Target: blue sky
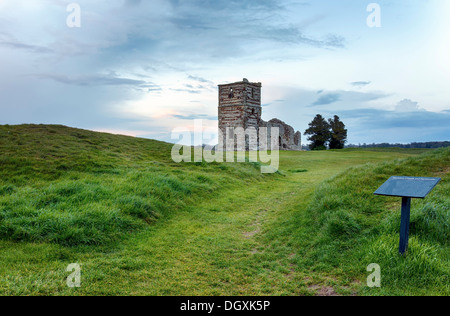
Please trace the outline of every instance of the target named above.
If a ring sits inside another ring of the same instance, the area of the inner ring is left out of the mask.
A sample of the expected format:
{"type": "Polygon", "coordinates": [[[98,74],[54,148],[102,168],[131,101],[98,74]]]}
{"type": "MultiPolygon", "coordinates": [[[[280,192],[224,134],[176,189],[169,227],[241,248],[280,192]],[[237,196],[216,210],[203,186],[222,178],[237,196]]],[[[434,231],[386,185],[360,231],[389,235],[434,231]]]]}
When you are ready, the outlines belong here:
{"type": "Polygon", "coordinates": [[[279,118],[303,133],[316,113],[328,117],[339,115],[349,129],[349,143],[436,141],[450,140],[450,0],[379,1],[381,26],[372,28],[367,25],[367,7],[372,1],[352,0],[330,1],[220,0],[119,0],[77,1],[81,9],[81,27],[69,28],[66,23],[68,4],[75,1],[53,0],[0,0],[0,124],[42,123],[57,124],[170,141],[171,130],[182,127],[192,128],[194,119],[203,119],[205,127],[217,127],[217,85],[246,79],[263,84],[263,119],[279,118]]]}

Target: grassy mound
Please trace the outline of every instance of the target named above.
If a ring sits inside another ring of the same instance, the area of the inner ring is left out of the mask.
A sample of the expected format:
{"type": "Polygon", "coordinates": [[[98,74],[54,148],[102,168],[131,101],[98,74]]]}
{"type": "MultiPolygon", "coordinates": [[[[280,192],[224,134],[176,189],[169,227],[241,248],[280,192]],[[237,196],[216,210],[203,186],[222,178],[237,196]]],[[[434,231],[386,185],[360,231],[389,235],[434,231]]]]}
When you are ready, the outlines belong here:
{"type": "Polygon", "coordinates": [[[362,274],[369,275],[364,269],[371,263],[380,264],[382,277],[382,287],[375,292],[365,287],[366,292],[372,294],[406,294],[411,293],[428,295],[433,294],[449,294],[450,260],[449,256],[450,200],[450,148],[432,151],[415,157],[378,164],[368,164],[362,167],[352,168],[326,181],[319,186],[306,214],[296,221],[297,225],[310,227],[308,232],[297,231],[297,238],[308,245],[306,254],[297,263],[313,269],[328,271],[340,271],[348,277],[355,277],[362,274]],[[392,175],[405,176],[441,177],[442,181],[425,200],[414,199],[412,203],[409,250],[405,257],[399,256],[398,251],[400,219],[400,198],[393,198],[376,196],[372,193],[392,175]]]}
{"type": "Polygon", "coordinates": [[[102,245],[119,240],[127,234],[145,227],[159,218],[181,209],[185,209],[225,188],[261,178],[260,170],[252,163],[238,164],[173,163],[170,157],[171,144],[156,141],[50,125],[23,125],[19,126],[0,126],[0,238],[4,240],[50,242],[67,246],[86,245],[102,245]]]}

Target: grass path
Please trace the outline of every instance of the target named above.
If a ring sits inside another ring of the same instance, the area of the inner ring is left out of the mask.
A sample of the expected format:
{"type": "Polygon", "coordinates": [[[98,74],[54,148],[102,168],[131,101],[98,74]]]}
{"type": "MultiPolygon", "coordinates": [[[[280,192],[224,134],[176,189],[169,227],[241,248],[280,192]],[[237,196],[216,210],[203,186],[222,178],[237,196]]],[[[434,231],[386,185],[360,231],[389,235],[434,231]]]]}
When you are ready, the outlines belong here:
{"type": "MultiPolygon", "coordinates": [[[[296,275],[289,263],[289,258],[284,258],[264,244],[262,237],[270,223],[281,213],[297,194],[301,196],[310,191],[308,187],[299,190],[299,183],[293,181],[277,183],[271,190],[267,190],[267,183],[260,183],[255,186],[224,193],[212,201],[206,201],[194,209],[186,210],[160,223],[152,230],[136,235],[123,246],[120,256],[134,267],[141,266],[131,274],[125,269],[116,270],[110,257],[103,257],[94,259],[93,271],[103,267],[116,272],[111,278],[125,283],[120,288],[127,289],[135,294],[166,295],[262,295],[305,294],[293,280],[304,277],[296,275]]],[[[102,290],[96,286],[95,291],[102,290]]]]}
{"type": "Polygon", "coordinates": [[[288,153],[282,153],[281,176],[264,181],[257,181],[252,186],[232,188],[199,204],[162,219],[156,224],[143,231],[132,236],[117,247],[104,249],[88,247],[66,248],[58,245],[25,243],[21,244],[0,241],[0,251],[4,264],[0,269],[2,276],[0,290],[3,294],[46,294],[175,295],[300,295],[327,294],[352,294],[358,286],[357,280],[347,280],[303,269],[294,264],[297,253],[289,236],[273,236],[276,231],[291,214],[293,209],[306,208],[317,185],[322,181],[354,165],[406,157],[407,153],[371,152],[348,152],[344,155],[336,153],[288,153]],[[64,270],[71,262],[79,262],[82,266],[82,287],[77,289],[68,288],[64,282],[69,273],[64,270]]]}

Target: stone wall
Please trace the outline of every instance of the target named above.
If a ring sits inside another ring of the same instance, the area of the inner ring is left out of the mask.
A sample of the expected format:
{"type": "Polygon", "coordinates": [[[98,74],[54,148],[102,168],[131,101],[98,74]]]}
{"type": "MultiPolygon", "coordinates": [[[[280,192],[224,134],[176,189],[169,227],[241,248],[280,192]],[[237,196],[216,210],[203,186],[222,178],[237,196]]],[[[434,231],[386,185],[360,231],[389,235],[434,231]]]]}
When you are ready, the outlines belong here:
{"type": "Polygon", "coordinates": [[[300,132],[296,132],[291,126],[282,121],[278,119],[273,119],[268,122],[261,120],[260,127],[267,127],[268,131],[268,137],[270,137],[270,128],[274,127],[279,128],[279,134],[278,145],[280,150],[287,150],[298,151],[302,150],[301,145],[301,136],[300,132]]]}

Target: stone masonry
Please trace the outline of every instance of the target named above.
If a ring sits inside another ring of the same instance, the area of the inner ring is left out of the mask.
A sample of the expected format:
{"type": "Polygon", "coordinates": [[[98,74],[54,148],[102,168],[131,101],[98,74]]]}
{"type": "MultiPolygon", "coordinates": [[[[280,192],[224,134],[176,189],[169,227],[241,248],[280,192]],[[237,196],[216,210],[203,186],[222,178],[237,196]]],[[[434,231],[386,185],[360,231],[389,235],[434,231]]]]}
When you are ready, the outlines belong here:
{"type": "MultiPolygon", "coordinates": [[[[245,78],[240,82],[219,85],[218,115],[219,121],[219,128],[224,138],[224,145],[226,142],[226,138],[234,137],[228,128],[241,128],[245,130],[253,127],[258,133],[260,127],[279,127],[279,136],[278,145],[280,150],[301,150],[301,135],[299,131],[295,132],[293,128],[277,118],[266,122],[261,119],[262,112],[261,99],[261,83],[251,83],[245,78]]],[[[250,139],[253,135],[249,135],[246,140],[246,146],[245,150],[248,150],[248,146],[250,139]]],[[[253,138],[252,141],[258,141],[253,138]]]]}

